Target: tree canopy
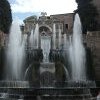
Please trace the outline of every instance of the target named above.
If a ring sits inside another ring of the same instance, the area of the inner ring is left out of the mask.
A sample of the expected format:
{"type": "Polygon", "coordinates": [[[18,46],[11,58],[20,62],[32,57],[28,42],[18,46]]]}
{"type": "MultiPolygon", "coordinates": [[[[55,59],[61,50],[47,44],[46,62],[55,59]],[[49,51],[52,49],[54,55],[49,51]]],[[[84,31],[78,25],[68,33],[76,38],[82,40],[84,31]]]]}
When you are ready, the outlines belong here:
{"type": "Polygon", "coordinates": [[[78,5],[78,7],[76,11],[75,9],[75,13],[78,13],[81,19],[82,24],[83,28],[83,33],[86,33],[88,31],[95,31],[97,28],[97,22],[96,17],[98,14],[96,7],[93,5],[92,0],[76,0],[76,1],[78,5]]]}
{"type": "Polygon", "coordinates": [[[9,31],[9,29],[11,25],[12,19],[11,8],[9,2],[6,0],[0,0],[0,31],[1,29],[4,33],[8,33],[9,31]]]}

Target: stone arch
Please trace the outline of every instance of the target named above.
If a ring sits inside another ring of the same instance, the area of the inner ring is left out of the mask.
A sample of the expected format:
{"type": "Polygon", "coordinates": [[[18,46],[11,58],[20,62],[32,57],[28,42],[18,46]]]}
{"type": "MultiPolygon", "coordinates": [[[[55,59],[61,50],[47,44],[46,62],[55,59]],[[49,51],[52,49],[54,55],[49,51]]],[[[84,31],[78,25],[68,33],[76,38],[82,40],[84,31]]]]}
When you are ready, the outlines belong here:
{"type": "Polygon", "coordinates": [[[41,25],[40,24],[39,29],[40,34],[42,31],[49,31],[47,32],[52,33],[52,29],[49,25],[43,24],[45,25],[41,25]]]}

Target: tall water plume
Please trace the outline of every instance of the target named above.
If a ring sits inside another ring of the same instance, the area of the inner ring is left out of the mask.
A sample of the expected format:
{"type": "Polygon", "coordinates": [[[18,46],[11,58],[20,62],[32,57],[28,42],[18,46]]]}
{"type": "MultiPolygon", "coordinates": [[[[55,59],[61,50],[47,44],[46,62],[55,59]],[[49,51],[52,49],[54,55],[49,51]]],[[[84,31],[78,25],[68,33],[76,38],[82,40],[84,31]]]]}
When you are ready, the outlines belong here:
{"type": "Polygon", "coordinates": [[[19,23],[16,21],[15,20],[12,24],[9,36],[8,50],[7,53],[7,60],[8,64],[6,72],[8,74],[7,77],[8,75],[7,79],[14,80],[12,79],[17,80],[21,80],[22,79],[22,75],[23,73],[22,72],[23,68],[22,68],[25,52],[25,45],[26,39],[24,36],[22,39],[22,35],[20,29],[19,23]]]}
{"type": "Polygon", "coordinates": [[[55,22],[53,25],[53,49],[56,49],[56,33],[55,22]]]}
{"type": "Polygon", "coordinates": [[[34,48],[37,49],[39,45],[39,26],[37,22],[34,33],[34,48]]]}
{"type": "Polygon", "coordinates": [[[68,49],[67,48],[67,41],[68,43],[67,39],[67,35],[65,34],[63,35],[64,39],[64,50],[68,49]]]}
{"type": "Polygon", "coordinates": [[[30,45],[31,49],[33,49],[34,45],[34,32],[35,31],[31,30],[30,39],[29,37],[30,45]]]}
{"type": "Polygon", "coordinates": [[[62,39],[61,34],[61,29],[59,24],[59,50],[61,47],[61,37],[62,39]]]}
{"type": "Polygon", "coordinates": [[[70,41],[70,49],[69,47],[70,51],[69,49],[70,52],[69,52],[71,60],[70,58],[71,61],[72,69],[72,80],[78,81],[81,80],[86,80],[86,75],[85,60],[86,60],[85,51],[83,44],[82,37],[82,28],[80,19],[78,14],[76,14],[75,17],[74,25],[73,32],[72,41],[70,41]]]}

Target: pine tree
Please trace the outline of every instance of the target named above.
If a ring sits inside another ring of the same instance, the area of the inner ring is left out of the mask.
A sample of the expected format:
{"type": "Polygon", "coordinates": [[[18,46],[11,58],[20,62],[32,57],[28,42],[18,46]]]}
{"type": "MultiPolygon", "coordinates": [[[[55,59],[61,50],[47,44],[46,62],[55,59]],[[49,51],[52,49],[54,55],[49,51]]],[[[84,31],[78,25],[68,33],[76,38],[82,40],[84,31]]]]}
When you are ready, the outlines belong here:
{"type": "Polygon", "coordinates": [[[9,33],[9,30],[12,20],[11,8],[9,2],[6,0],[0,0],[0,30],[1,30],[5,33],[9,33]]]}
{"type": "Polygon", "coordinates": [[[77,12],[80,16],[83,28],[83,33],[86,33],[88,31],[95,31],[97,28],[97,24],[96,17],[98,14],[96,7],[92,4],[92,0],[76,0],[77,4],[78,4],[78,8],[75,12],[76,14],[77,12]]]}

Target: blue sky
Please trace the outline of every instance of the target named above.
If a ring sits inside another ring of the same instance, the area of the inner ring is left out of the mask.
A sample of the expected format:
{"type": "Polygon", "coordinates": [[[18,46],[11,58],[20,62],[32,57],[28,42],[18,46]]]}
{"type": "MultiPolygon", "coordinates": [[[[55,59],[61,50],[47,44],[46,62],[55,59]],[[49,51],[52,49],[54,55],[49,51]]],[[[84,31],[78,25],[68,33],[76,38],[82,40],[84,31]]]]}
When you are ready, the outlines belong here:
{"type": "Polygon", "coordinates": [[[77,4],[76,4],[75,0],[8,0],[10,3],[12,11],[13,19],[19,19],[21,23],[26,17],[33,15],[40,15],[40,12],[47,12],[48,15],[55,14],[71,13],[77,8],[77,4]]]}

